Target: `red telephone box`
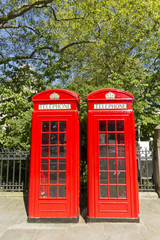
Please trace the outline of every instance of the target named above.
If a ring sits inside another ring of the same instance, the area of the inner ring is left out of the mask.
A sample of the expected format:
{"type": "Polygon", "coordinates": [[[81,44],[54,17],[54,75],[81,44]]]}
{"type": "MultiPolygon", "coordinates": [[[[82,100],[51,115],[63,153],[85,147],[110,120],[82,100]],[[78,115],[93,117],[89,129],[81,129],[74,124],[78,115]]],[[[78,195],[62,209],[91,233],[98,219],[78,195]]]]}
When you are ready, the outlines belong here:
{"type": "Polygon", "coordinates": [[[29,215],[28,222],[46,222],[50,221],[57,222],[77,222],[79,215],[79,196],[80,188],[79,181],[80,183],[79,174],[80,165],[79,154],[80,156],[79,147],[79,115],[78,117],[79,99],[78,94],[67,90],[58,89],[50,90],[39,93],[33,97],[34,109],[32,117],[31,157],[30,168],[29,204],[29,215]]]}
{"type": "Polygon", "coordinates": [[[136,154],[135,125],[134,120],[134,114],[132,108],[133,95],[124,91],[116,89],[101,89],[88,94],[88,153],[88,221],[138,221],[139,208],[137,171],[136,154]]]}

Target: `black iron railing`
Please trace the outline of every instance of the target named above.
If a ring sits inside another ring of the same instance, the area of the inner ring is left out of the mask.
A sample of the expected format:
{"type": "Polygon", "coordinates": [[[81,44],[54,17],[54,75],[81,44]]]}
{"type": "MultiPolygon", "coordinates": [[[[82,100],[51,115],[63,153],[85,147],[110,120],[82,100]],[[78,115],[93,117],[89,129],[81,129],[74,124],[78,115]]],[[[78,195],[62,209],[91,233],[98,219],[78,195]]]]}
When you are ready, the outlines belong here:
{"type": "MultiPolygon", "coordinates": [[[[29,168],[30,152],[27,150],[0,150],[0,191],[27,191],[28,189],[29,177],[29,168]]],[[[153,179],[153,151],[152,151],[137,149],[137,161],[138,173],[139,191],[155,191],[155,187],[153,179]]]]}
{"type": "Polygon", "coordinates": [[[27,150],[0,150],[0,191],[27,191],[28,189],[29,162],[29,158],[30,152],[27,150]]]}
{"type": "Polygon", "coordinates": [[[139,191],[155,191],[155,188],[153,174],[153,152],[154,151],[145,149],[143,150],[138,148],[137,151],[137,157],[138,173],[139,191]]]}

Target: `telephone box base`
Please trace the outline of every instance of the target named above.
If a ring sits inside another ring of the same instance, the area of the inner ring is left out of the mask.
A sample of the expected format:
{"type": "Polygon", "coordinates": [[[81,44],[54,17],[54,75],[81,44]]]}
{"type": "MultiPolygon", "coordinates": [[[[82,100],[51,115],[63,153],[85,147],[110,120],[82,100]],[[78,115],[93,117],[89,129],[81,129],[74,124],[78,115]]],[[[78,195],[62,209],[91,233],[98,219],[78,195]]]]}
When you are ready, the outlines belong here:
{"type": "Polygon", "coordinates": [[[28,218],[27,221],[29,223],[78,223],[79,219],[79,215],[77,218],[28,218]]]}
{"type": "Polygon", "coordinates": [[[91,222],[89,223],[96,222],[127,222],[134,223],[132,222],[139,223],[140,221],[140,219],[138,218],[132,218],[134,219],[128,218],[93,218],[87,217],[87,222],[91,222]]]}

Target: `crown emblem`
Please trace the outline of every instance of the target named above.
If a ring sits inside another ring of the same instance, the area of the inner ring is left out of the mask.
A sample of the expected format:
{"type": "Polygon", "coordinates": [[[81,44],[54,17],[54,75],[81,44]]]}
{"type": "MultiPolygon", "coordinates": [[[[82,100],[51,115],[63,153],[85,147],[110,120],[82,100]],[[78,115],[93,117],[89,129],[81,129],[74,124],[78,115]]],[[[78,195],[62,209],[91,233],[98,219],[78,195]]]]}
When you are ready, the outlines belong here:
{"type": "Polygon", "coordinates": [[[56,93],[54,91],[54,93],[50,95],[50,99],[55,99],[55,100],[59,99],[60,96],[56,93]]]}
{"type": "Polygon", "coordinates": [[[105,97],[107,99],[115,99],[115,94],[111,92],[110,92],[106,94],[105,97]]]}

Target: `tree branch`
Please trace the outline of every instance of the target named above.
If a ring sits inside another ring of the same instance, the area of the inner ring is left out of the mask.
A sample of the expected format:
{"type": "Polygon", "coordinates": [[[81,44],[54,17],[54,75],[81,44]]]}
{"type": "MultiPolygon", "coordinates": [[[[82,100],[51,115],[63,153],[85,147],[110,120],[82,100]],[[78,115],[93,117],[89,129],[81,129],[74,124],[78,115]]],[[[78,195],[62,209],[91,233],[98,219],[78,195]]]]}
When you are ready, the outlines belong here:
{"type": "Polygon", "coordinates": [[[156,65],[156,61],[160,58],[160,52],[156,58],[155,58],[153,62],[150,66],[149,68],[151,69],[152,68],[156,65]]]}
{"type": "Polygon", "coordinates": [[[40,33],[33,28],[29,26],[25,25],[20,25],[16,26],[10,25],[5,25],[7,26],[2,26],[1,29],[14,29],[23,28],[27,28],[32,31],[36,33],[37,35],[40,33]]]}
{"type": "Polygon", "coordinates": [[[67,49],[68,48],[75,45],[85,44],[88,43],[86,44],[94,43],[97,41],[95,40],[83,40],[85,41],[80,41],[71,43],[67,45],[59,50],[60,53],[67,49]]]}
{"type": "Polygon", "coordinates": [[[13,8],[9,13],[4,16],[0,18],[0,28],[6,23],[10,20],[15,18],[21,16],[30,10],[38,6],[43,6],[43,7],[47,5],[48,3],[52,3],[54,1],[52,0],[43,0],[39,1],[35,1],[34,3],[28,4],[24,4],[17,8],[13,8]]]}
{"type": "Polygon", "coordinates": [[[2,10],[1,8],[0,11],[4,16],[5,14],[2,10]]]}
{"type": "Polygon", "coordinates": [[[84,19],[84,17],[80,17],[82,18],[78,17],[73,18],[59,19],[57,17],[55,11],[52,7],[53,6],[48,6],[51,10],[55,19],[55,20],[60,22],[61,21],[71,21],[84,19]]]}
{"type": "Polygon", "coordinates": [[[43,50],[49,50],[55,53],[61,53],[63,52],[68,48],[75,45],[86,44],[86,43],[88,44],[97,42],[94,40],[83,40],[85,41],[81,41],[73,42],[58,50],[53,48],[53,47],[46,46],[38,47],[32,51],[32,53],[27,55],[21,56],[23,55],[17,55],[13,57],[4,58],[4,57],[0,59],[0,65],[5,64],[11,61],[23,60],[28,59],[34,59],[36,60],[40,58],[38,57],[34,57],[34,55],[38,52],[39,52],[43,50]]]}

